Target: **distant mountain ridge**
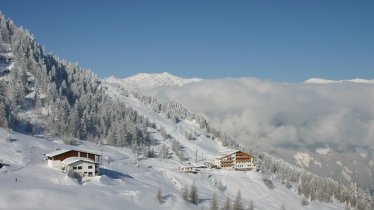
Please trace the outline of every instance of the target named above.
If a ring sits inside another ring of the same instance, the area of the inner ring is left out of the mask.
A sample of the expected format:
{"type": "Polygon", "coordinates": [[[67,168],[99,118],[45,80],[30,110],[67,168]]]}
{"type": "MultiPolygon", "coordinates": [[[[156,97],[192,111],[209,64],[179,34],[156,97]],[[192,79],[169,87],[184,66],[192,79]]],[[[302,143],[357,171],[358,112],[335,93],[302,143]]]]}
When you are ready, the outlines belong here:
{"type": "Polygon", "coordinates": [[[181,87],[190,83],[202,81],[202,79],[198,78],[184,78],[173,75],[167,72],[164,72],[159,74],[154,74],[140,73],[126,78],[120,79],[116,77],[112,76],[108,77],[109,78],[104,79],[107,83],[120,85],[120,86],[131,90],[142,91],[150,89],[157,87],[168,86],[177,86],[181,87]]]}
{"type": "Polygon", "coordinates": [[[374,79],[369,79],[371,80],[366,79],[356,78],[357,79],[343,80],[332,80],[320,78],[311,78],[305,81],[304,82],[304,83],[313,84],[330,84],[346,82],[356,83],[367,84],[374,84],[374,79]]]}

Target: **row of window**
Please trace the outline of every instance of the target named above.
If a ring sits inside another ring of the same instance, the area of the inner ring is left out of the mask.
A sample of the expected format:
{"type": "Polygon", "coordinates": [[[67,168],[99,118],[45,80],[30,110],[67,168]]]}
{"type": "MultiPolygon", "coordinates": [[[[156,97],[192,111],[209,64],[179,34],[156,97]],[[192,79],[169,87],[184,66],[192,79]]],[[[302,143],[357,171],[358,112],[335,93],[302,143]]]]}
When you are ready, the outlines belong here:
{"type": "MultiPolygon", "coordinates": [[[[73,170],[82,170],[82,166],[75,166],[74,165],[73,170]]],[[[91,165],[87,167],[89,168],[87,169],[91,169],[94,167],[91,165]]]]}

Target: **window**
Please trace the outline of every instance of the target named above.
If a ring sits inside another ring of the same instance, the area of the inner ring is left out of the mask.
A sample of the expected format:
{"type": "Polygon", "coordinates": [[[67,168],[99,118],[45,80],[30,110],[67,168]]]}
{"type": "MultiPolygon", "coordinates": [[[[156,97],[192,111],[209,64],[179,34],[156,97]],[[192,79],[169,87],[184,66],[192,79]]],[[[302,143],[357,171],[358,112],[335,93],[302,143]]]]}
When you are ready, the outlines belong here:
{"type": "Polygon", "coordinates": [[[82,166],[78,166],[78,170],[81,170],[82,168],[82,166]]]}
{"type": "Polygon", "coordinates": [[[75,166],[74,165],[73,170],[76,170],[78,168],[75,166]]]}
{"type": "Polygon", "coordinates": [[[88,165],[88,169],[92,169],[94,167],[90,165],[89,167],[88,165]]]}

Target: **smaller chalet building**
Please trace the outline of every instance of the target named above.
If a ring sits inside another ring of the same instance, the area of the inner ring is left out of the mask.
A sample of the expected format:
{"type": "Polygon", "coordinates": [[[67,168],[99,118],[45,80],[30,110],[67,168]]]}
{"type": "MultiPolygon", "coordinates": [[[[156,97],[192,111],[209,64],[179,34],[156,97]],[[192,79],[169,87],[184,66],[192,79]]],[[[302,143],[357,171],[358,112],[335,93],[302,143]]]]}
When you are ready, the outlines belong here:
{"type": "Polygon", "coordinates": [[[204,162],[204,166],[209,169],[216,168],[217,168],[217,165],[213,164],[215,163],[209,162],[204,162]]]}
{"type": "Polygon", "coordinates": [[[47,154],[46,153],[47,158],[48,166],[54,168],[60,168],[64,172],[68,173],[69,172],[75,172],[82,176],[91,176],[98,175],[99,171],[100,160],[101,156],[92,152],[85,151],[72,149],[60,149],[47,154]]]}
{"type": "Polygon", "coordinates": [[[180,166],[179,169],[180,171],[186,173],[190,173],[197,174],[198,172],[198,171],[197,167],[191,166],[180,166]]]}
{"type": "Polygon", "coordinates": [[[246,171],[255,169],[256,167],[253,161],[253,157],[250,155],[242,151],[238,150],[231,153],[218,157],[215,158],[215,164],[218,168],[235,170],[246,171]]]}
{"type": "Polygon", "coordinates": [[[82,177],[89,176],[89,177],[98,175],[99,171],[99,165],[94,161],[88,158],[80,157],[70,157],[68,158],[67,158],[61,162],[61,167],[62,171],[66,173],[73,172],[77,173],[82,177]]]}

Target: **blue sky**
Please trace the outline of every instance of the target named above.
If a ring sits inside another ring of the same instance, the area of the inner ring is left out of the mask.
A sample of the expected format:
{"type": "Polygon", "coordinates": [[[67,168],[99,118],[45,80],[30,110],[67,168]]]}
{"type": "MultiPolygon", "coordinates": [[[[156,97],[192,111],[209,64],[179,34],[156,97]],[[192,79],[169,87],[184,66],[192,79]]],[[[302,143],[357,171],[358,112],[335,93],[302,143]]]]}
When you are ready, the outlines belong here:
{"type": "Polygon", "coordinates": [[[28,29],[46,49],[69,61],[78,61],[82,67],[89,68],[102,77],[113,75],[123,78],[141,72],[156,73],[166,71],[179,76],[209,78],[236,77],[253,77],[285,82],[299,82],[312,77],[321,77],[329,79],[374,78],[374,1],[316,0],[274,1],[262,0],[258,1],[247,0],[243,1],[195,0],[184,1],[174,0],[98,1],[71,0],[57,1],[37,0],[33,1],[5,0],[0,2],[0,9],[8,18],[12,18],[17,25],[28,29]]]}

